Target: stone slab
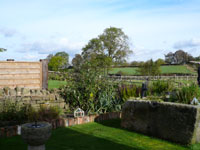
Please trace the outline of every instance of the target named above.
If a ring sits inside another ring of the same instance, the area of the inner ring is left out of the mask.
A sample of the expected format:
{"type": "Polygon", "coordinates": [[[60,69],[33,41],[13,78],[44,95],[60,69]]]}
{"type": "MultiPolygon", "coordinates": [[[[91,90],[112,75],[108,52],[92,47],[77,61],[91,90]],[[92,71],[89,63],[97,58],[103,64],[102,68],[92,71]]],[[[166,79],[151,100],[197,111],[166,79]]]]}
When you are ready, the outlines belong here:
{"type": "Polygon", "coordinates": [[[192,105],[179,104],[175,103],[164,103],[148,101],[138,100],[129,100],[124,104],[122,112],[122,119],[121,126],[130,130],[156,137],[183,144],[191,144],[195,143],[200,142],[200,107],[192,105]]]}

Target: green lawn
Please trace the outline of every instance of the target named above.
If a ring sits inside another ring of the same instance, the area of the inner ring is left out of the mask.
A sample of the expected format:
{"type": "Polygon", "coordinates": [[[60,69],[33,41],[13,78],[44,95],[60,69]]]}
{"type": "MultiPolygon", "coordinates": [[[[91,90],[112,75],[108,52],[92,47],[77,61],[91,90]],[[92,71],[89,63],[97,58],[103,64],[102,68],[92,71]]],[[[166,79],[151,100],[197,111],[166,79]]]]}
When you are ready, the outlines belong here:
{"type": "MultiPolygon", "coordinates": [[[[193,72],[186,67],[188,66],[182,65],[178,65],[174,66],[172,65],[170,66],[162,66],[160,67],[161,71],[161,74],[194,74],[197,72],[193,72]]],[[[124,73],[124,75],[139,75],[138,71],[137,73],[138,67],[125,67],[123,68],[113,68],[108,72],[111,74],[115,74],[119,72],[120,71],[124,73]]]]}
{"type": "MultiPolygon", "coordinates": [[[[120,120],[108,120],[110,121],[105,121],[101,123],[90,123],[82,125],[78,125],[71,127],[63,128],[59,128],[53,131],[52,135],[46,145],[46,150],[200,150],[200,144],[193,145],[188,147],[179,145],[162,140],[150,137],[140,134],[128,131],[120,128],[120,120]]],[[[17,136],[9,138],[0,138],[0,150],[27,150],[27,145],[22,141],[20,136],[17,136]]]]}
{"type": "Polygon", "coordinates": [[[113,68],[108,72],[111,74],[115,74],[119,72],[120,71],[124,73],[124,75],[139,75],[137,71],[138,67],[126,67],[122,68],[113,68]]]}
{"type": "Polygon", "coordinates": [[[64,81],[52,80],[48,80],[48,89],[60,88],[59,87],[66,84],[68,82],[64,81]]]}
{"type": "Polygon", "coordinates": [[[164,74],[174,74],[176,73],[179,74],[177,73],[182,74],[193,74],[196,72],[191,72],[187,67],[187,66],[182,65],[178,65],[176,66],[161,66],[161,73],[164,74]]]}

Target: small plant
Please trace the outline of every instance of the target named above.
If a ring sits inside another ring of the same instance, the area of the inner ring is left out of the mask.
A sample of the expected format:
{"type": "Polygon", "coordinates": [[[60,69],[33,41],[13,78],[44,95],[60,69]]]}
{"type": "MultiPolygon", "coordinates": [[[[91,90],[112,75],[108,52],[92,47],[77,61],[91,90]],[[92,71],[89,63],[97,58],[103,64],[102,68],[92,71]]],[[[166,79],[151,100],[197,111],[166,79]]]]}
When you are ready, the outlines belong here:
{"type": "Polygon", "coordinates": [[[41,106],[37,113],[39,114],[38,119],[38,120],[43,121],[51,121],[55,119],[58,119],[62,113],[62,111],[59,107],[51,106],[49,107],[45,106],[41,106]]]}
{"type": "Polygon", "coordinates": [[[119,85],[118,92],[119,96],[122,100],[124,103],[127,99],[128,101],[128,98],[133,97],[139,97],[141,92],[141,87],[134,85],[121,85],[120,87],[119,85]]]}
{"type": "Polygon", "coordinates": [[[176,92],[176,97],[178,102],[187,104],[191,104],[190,103],[193,99],[195,96],[197,99],[200,98],[200,88],[197,86],[199,85],[197,85],[193,83],[194,84],[192,84],[189,86],[183,87],[176,92]]]}
{"type": "Polygon", "coordinates": [[[172,86],[173,88],[171,81],[167,81],[157,80],[158,81],[154,81],[151,86],[150,88],[151,92],[151,94],[156,95],[163,95],[164,93],[172,91],[172,86]]]}

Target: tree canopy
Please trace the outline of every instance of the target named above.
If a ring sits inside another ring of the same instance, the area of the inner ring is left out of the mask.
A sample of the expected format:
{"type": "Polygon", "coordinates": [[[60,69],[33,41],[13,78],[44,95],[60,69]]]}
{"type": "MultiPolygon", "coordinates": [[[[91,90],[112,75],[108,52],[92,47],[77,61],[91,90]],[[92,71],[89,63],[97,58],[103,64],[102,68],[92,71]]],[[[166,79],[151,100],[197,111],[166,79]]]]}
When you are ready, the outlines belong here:
{"type": "Polygon", "coordinates": [[[69,65],[69,55],[65,52],[58,52],[54,55],[51,54],[47,56],[48,62],[49,60],[48,66],[49,70],[56,71],[61,71],[65,69],[67,69],[67,68],[69,65]]]}
{"type": "Polygon", "coordinates": [[[0,48],[0,52],[3,52],[7,50],[3,48],[0,48]]]}
{"type": "MultiPolygon", "coordinates": [[[[119,64],[125,62],[128,55],[132,53],[132,51],[129,46],[129,39],[127,35],[122,31],[122,29],[114,27],[109,27],[111,28],[106,28],[103,33],[96,38],[91,39],[88,43],[82,50],[82,54],[84,59],[88,59],[91,60],[91,58],[95,58],[100,56],[108,60],[110,59],[113,62],[111,63],[119,64]]],[[[104,61],[104,60],[105,59],[101,60],[104,61]]]]}

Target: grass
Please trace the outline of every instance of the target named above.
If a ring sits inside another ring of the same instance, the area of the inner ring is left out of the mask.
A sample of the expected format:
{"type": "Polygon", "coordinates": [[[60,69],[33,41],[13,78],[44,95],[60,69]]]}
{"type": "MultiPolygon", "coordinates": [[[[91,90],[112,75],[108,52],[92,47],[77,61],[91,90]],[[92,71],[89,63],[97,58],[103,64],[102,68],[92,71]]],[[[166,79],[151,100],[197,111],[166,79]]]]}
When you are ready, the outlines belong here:
{"type": "MultiPolygon", "coordinates": [[[[60,128],[53,130],[52,135],[48,142],[46,144],[46,150],[113,150],[111,149],[118,150],[200,150],[200,144],[189,146],[184,146],[172,143],[162,140],[150,137],[140,134],[128,131],[120,128],[120,120],[108,120],[110,121],[105,121],[101,123],[91,123],[64,128],[60,128]]],[[[20,136],[17,136],[9,138],[0,138],[0,150],[27,150],[27,145],[22,141],[20,136]]]]}
{"type": "Polygon", "coordinates": [[[111,74],[116,74],[120,71],[123,72],[124,75],[139,75],[137,71],[138,67],[125,67],[123,68],[113,68],[108,72],[111,74]]]}
{"type": "MultiPolygon", "coordinates": [[[[177,66],[172,65],[170,66],[162,66],[160,67],[161,71],[161,74],[196,74],[196,72],[194,72],[189,69],[188,68],[186,65],[175,65],[177,66]]],[[[119,71],[123,72],[124,75],[139,75],[138,70],[137,72],[138,68],[139,67],[126,67],[122,68],[113,68],[108,72],[111,74],[115,74],[119,72],[119,71]]]]}
{"type": "Polygon", "coordinates": [[[68,82],[64,81],[52,80],[48,80],[48,89],[60,88],[59,87],[66,84],[68,82]]]}
{"type": "Polygon", "coordinates": [[[193,74],[196,72],[192,72],[191,70],[189,70],[187,66],[183,65],[177,65],[175,66],[161,66],[161,73],[164,74],[193,74]]]}

